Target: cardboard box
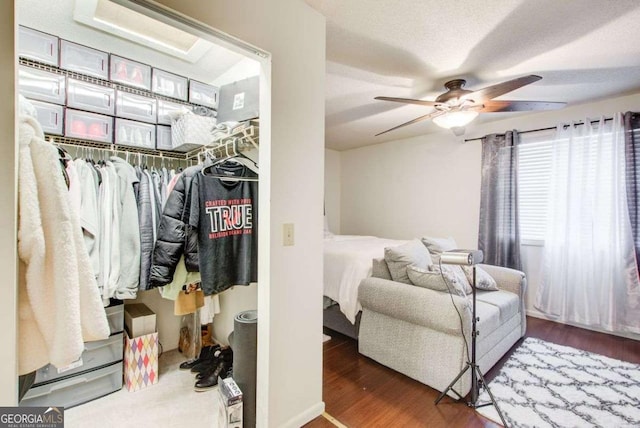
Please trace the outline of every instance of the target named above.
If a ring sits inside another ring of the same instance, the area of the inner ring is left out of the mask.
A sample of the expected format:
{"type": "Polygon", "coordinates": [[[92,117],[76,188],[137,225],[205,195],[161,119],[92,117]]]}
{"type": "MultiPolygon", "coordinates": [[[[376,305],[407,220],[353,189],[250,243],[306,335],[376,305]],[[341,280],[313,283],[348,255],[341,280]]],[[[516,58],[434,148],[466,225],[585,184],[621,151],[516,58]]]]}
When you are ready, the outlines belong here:
{"type": "Polygon", "coordinates": [[[225,379],[219,379],[218,386],[219,384],[220,408],[219,419],[220,427],[225,428],[242,428],[243,424],[243,395],[233,378],[229,377],[225,379]]]}
{"type": "Polygon", "coordinates": [[[155,332],[138,337],[131,338],[125,333],[124,375],[124,380],[125,386],[129,392],[137,391],[157,383],[158,381],[158,333],[155,332]]]}
{"type": "Polygon", "coordinates": [[[156,314],[143,304],[127,304],[125,307],[125,327],[129,337],[134,338],[150,334],[156,332],[156,314]]]}

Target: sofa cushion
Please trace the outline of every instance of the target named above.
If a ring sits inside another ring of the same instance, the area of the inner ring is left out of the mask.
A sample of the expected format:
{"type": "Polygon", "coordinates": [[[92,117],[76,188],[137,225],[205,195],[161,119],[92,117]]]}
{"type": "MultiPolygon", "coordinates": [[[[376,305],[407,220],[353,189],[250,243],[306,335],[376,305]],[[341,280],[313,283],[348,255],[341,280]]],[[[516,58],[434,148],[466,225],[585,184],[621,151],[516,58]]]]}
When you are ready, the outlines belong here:
{"type": "Polygon", "coordinates": [[[444,270],[441,272],[437,266],[433,266],[428,269],[424,269],[413,265],[407,266],[407,273],[410,280],[413,285],[441,292],[449,293],[450,292],[464,297],[467,293],[464,284],[461,284],[456,275],[452,271],[444,270]]]}
{"type": "Polygon", "coordinates": [[[487,303],[478,299],[476,303],[476,314],[479,319],[478,324],[479,338],[483,338],[486,337],[500,327],[501,323],[501,316],[499,308],[493,304],[487,303]]]}
{"type": "Polygon", "coordinates": [[[425,268],[432,264],[431,258],[429,252],[419,240],[415,239],[399,246],[385,248],[385,260],[388,266],[391,276],[394,281],[411,284],[407,272],[407,266],[412,265],[425,268]]]}
{"type": "MultiPolygon", "coordinates": [[[[480,267],[476,266],[476,288],[480,290],[493,291],[499,290],[496,282],[493,277],[480,267]]],[[[473,285],[473,266],[462,266],[462,269],[469,283],[473,285]]]]}
{"type": "Polygon", "coordinates": [[[511,292],[503,290],[493,291],[483,291],[477,290],[477,301],[495,307],[499,313],[499,319],[501,324],[507,321],[515,315],[519,313],[520,307],[520,301],[517,295],[511,292]]]}

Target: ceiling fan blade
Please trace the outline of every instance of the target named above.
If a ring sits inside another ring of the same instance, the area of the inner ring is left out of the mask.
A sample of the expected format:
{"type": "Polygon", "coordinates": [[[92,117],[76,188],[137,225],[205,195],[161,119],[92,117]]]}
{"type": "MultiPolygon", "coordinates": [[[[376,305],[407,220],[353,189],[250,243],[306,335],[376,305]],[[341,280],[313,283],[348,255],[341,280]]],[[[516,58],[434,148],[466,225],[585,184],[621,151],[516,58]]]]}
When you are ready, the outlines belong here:
{"type": "Polygon", "coordinates": [[[443,104],[432,101],[427,101],[411,99],[403,98],[390,97],[386,97],[378,96],[373,99],[380,100],[389,101],[403,103],[420,105],[425,106],[435,106],[443,104]]]}
{"type": "Polygon", "coordinates": [[[377,134],[374,136],[378,136],[397,129],[425,120],[444,114],[444,112],[440,111],[435,111],[428,114],[424,115],[412,120],[397,126],[384,131],[377,134]]]}
{"type": "Polygon", "coordinates": [[[481,112],[507,112],[528,111],[553,110],[563,108],[567,104],[564,102],[555,102],[533,101],[517,101],[495,100],[485,102],[483,106],[478,110],[481,112]]]}
{"type": "Polygon", "coordinates": [[[464,95],[460,98],[463,100],[472,100],[476,103],[482,104],[486,101],[497,97],[542,79],[542,77],[535,75],[530,75],[518,78],[487,87],[464,95]]]}

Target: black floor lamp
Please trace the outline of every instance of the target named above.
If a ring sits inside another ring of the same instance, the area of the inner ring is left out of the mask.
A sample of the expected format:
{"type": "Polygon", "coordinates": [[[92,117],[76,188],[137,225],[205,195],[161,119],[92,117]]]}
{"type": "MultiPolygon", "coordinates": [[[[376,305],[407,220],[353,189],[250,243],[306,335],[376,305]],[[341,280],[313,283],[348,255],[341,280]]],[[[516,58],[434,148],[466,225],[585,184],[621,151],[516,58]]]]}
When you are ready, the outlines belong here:
{"type": "Polygon", "coordinates": [[[508,426],[502,413],[476,361],[476,342],[478,334],[477,323],[479,320],[476,313],[476,264],[481,263],[483,259],[483,255],[482,251],[476,250],[453,250],[441,253],[441,264],[448,264],[472,266],[473,277],[472,292],[472,321],[471,344],[471,355],[465,366],[435,401],[436,406],[451,390],[460,400],[464,399],[453,387],[458,380],[469,370],[471,370],[471,391],[470,399],[467,403],[468,406],[475,409],[493,404],[505,428],[509,427],[508,426]],[[484,403],[477,403],[481,386],[487,391],[491,401],[484,403]]]}

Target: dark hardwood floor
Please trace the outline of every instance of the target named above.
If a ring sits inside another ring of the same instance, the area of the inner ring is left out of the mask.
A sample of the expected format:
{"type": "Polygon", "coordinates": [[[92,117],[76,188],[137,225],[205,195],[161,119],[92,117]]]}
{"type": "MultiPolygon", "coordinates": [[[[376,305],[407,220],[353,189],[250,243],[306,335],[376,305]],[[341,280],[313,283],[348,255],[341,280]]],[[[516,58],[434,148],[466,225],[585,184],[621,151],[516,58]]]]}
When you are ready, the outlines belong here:
{"type": "MultiPolygon", "coordinates": [[[[327,413],[349,428],[368,427],[466,427],[495,427],[500,426],[480,416],[472,409],[447,397],[437,406],[433,403],[440,393],[357,353],[357,342],[330,330],[326,330],[332,339],[323,345],[323,397],[327,413]]],[[[640,341],[605,334],[529,317],[527,331],[527,336],[596,353],[617,359],[640,364],[640,341]]],[[[502,365],[518,346],[519,342],[485,376],[488,382],[495,377],[502,365]]],[[[332,423],[320,416],[305,426],[310,428],[333,427],[332,423]]]]}

